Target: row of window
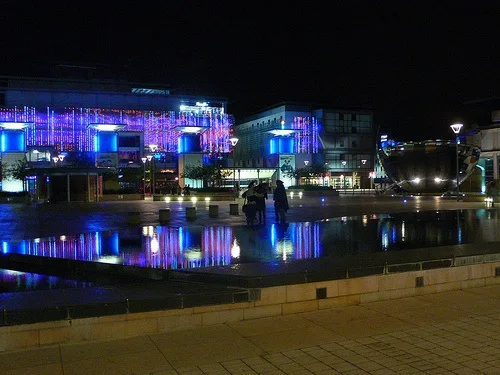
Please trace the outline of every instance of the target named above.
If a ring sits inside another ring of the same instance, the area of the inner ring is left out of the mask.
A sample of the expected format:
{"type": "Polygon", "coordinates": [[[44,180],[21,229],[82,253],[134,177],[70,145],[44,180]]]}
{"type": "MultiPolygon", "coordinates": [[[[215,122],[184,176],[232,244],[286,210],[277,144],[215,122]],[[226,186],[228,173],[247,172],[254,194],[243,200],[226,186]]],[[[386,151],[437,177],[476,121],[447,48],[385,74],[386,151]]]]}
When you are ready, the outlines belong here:
{"type": "Polygon", "coordinates": [[[362,121],[371,122],[371,115],[367,114],[355,114],[343,113],[329,112],[324,114],[324,120],[333,120],[354,121],[362,121]]]}

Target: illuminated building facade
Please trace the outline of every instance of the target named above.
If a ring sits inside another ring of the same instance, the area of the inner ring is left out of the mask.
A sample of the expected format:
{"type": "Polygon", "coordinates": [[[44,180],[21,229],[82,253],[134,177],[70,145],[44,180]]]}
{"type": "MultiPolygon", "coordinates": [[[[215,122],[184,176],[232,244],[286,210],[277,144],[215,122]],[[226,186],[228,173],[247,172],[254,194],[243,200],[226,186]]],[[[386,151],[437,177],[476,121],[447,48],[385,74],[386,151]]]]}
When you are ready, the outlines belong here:
{"type": "MultiPolygon", "coordinates": [[[[0,124],[2,128],[2,161],[11,163],[24,155],[33,169],[46,169],[46,174],[31,176],[30,189],[37,189],[55,173],[54,168],[65,168],[65,176],[75,174],[77,168],[99,174],[104,169],[114,168],[118,171],[120,188],[129,186],[136,190],[147,184],[141,184],[144,169],[148,168],[149,179],[154,181],[159,191],[178,181],[180,173],[178,159],[183,153],[197,153],[207,155],[230,152],[232,117],[226,113],[227,100],[219,98],[207,98],[173,94],[169,89],[150,85],[146,88],[129,82],[103,81],[86,81],[5,77],[0,77],[0,124]],[[153,162],[146,165],[141,159],[151,153],[153,162]],[[195,137],[195,142],[182,141],[188,137],[195,137]]],[[[13,191],[20,190],[18,184],[10,184],[4,180],[1,189],[13,191]]]]}
{"type": "Polygon", "coordinates": [[[281,103],[239,121],[235,126],[235,135],[240,138],[235,150],[235,163],[243,181],[259,178],[274,181],[279,178],[285,182],[285,186],[293,185],[297,182],[286,176],[286,169],[297,169],[320,164],[325,166],[327,172],[325,178],[320,179],[314,183],[339,189],[346,188],[370,188],[370,173],[374,171],[376,144],[373,123],[373,112],[367,109],[347,109],[331,108],[315,105],[291,103],[281,103]]]}

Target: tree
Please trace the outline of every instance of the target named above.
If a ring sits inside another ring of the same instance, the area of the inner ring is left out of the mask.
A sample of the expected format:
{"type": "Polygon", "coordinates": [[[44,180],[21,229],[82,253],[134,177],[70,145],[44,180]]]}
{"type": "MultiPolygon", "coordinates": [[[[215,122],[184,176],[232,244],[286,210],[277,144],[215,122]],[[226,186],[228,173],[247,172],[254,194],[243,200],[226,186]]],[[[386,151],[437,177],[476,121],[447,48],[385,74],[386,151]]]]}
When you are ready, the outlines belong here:
{"type": "Polygon", "coordinates": [[[284,176],[290,178],[295,178],[297,186],[301,178],[305,178],[307,182],[311,178],[325,178],[328,174],[328,168],[323,164],[313,164],[313,165],[284,172],[284,176]]]}
{"type": "Polygon", "coordinates": [[[15,180],[22,180],[23,191],[26,191],[26,179],[29,174],[30,170],[28,162],[25,156],[23,159],[18,161],[9,167],[6,167],[5,164],[2,164],[2,177],[6,179],[15,180]]]}
{"type": "Polygon", "coordinates": [[[222,169],[219,165],[209,164],[208,165],[198,166],[191,166],[189,165],[185,167],[184,171],[181,175],[182,178],[186,178],[194,180],[203,180],[203,187],[215,187],[216,185],[221,186],[223,179],[228,177],[231,175],[231,171],[222,169]]]}

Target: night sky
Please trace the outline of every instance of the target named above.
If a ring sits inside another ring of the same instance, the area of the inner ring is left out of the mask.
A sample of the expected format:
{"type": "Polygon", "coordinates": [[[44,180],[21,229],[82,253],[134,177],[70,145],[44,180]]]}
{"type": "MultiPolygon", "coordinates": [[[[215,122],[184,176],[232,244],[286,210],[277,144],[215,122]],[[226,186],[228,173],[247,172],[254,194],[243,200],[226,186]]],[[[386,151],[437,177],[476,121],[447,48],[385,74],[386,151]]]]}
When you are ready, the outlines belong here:
{"type": "Polygon", "coordinates": [[[182,92],[228,98],[230,112],[239,118],[279,102],[298,101],[345,107],[368,107],[376,113],[375,125],[396,140],[416,140],[453,137],[449,125],[458,119],[471,128],[473,121],[463,103],[478,98],[500,96],[500,2],[460,1],[438,2],[405,2],[399,7],[360,1],[276,2],[204,1],[152,1],[130,2],[105,1],[34,2],[6,1],[1,13],[2,50],[4,55],[0,63],[0,75],[50,75],[59,63],[97,66],[104,78],[125,77],[132,81],[164,83],[182,92]]]}

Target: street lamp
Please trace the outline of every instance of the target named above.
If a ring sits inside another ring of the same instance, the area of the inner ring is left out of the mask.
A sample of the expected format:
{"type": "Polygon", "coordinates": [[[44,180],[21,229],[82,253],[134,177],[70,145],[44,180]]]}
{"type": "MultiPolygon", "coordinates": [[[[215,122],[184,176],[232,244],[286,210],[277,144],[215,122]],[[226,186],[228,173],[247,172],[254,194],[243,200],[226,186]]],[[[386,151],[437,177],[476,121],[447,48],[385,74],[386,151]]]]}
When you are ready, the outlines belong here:
{"type": "Polygon", "coordinates": [[[153,161],[152,166],[152,194],[154,198],[155,192],[155,160],[154,156],[158,148],[158,146],[154,144],[149,145],[149,147],[153,154],[152,161],[153,161]]]}
{"type": "Polygon", "coordinates": [[[457,201],[459,201],[459,151],[458,147],[459,139],[459,134],[463,125],[464,124],[458,123],[450,125],[450,127],[455,134],[456,136],[456,185],[457,197],[457,201]]]}
{"type": "MultiPolygon", "coordinates": [[[[362,159],[361,161],[362,165],[362,169],[364,169],[367,161],[366,159],[362,159]]],[[[359,180],[360,179],[359,187],[361,190],[362,186],[362,183],[361,178],[362,180],[362,175],[360,172],[359,180]]]]}
{"type": "Polygon", "coordinates": [[[343,179],[343,186],[344,190],[346,189],[345,180],[345,169],[347,162],[347,160],[346,162],[345,160],[341,162],[343,166],[343,172],[344,170],[343,179]]]}
{"type": "Polygon", "coordinates": [[[146,178],[145,180],[146,174],[146,167],[147,157],[142,157],[141,160],[143,163],[143,193],[145,197],[146,191],[146,178]]]}
{"type": "Polygon", "coordinates": [[[234,148],[237,144],[239,140],[240,139],[236,137],[232,137],[228,140],[230,141],[233,148],[232,159],[233,157],[233,186],[235,197],[239,196],[239,191],[238,193],[236,187],[235,182],[235,174],[236,170],[235,165],[235,161],[234,148]]]}
{"type": "MultiPolygon", "coordinates": [[[[152,174],[150,169],[150,194],[152,191],[152,174]]],[[[146,156],[147,161],[149,162],[153,159],[153,155],[150,155],[150,154],[146,156]]],[[[150,166],[151,168],[151,163],[150,166]]]]}

